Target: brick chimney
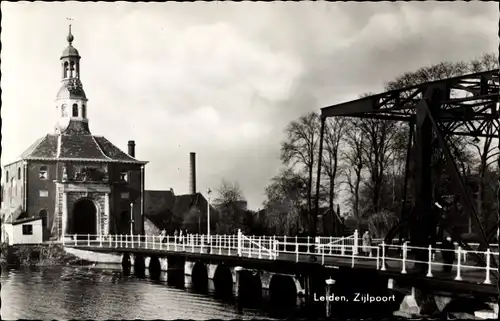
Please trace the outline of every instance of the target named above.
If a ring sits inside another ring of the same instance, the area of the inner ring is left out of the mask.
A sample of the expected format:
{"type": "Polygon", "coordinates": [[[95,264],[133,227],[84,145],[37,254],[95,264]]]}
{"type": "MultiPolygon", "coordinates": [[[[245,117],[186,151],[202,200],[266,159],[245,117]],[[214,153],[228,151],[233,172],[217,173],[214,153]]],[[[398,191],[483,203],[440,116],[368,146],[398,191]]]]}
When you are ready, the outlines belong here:
{"type": "Polygon", "coordinates": [[[128,142],[128,153],[130,156],[135,158],[135,141],[131,140],[129,141],[128,142]]]}
{"type": "Polygon", "coordinates": [[[193,152],[191,152],[190,154],[190,158],[189,177],[189,194],[196,194],[196,162],[195,155],[197,155],[193,152]]]}

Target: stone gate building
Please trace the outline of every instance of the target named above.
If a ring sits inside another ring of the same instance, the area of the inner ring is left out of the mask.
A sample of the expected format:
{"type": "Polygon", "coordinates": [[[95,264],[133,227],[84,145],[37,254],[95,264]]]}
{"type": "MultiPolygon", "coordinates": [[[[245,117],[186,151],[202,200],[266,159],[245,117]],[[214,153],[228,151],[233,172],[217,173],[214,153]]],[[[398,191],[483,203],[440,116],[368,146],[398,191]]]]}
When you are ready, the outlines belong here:
{"type": "Polygon", "coordinates": [[[143,232],[144,196],[144,168],[147,162],[135,159],[135,142],[128,141],[128,154],[123,152],[104,137],[94,135],[90,132],[87,114],[88,101],[80,79],[80,54],[72,44],[74,39],[70,28],[67,39],[68,45],[61,55],[61,86],[56,97],[56,106],[59,116],[55,128],[55,132],[44,136],[35,141],[16,161],[4,166],[3,177],[3,212],[8,215],[3,218],[12,222],[28,217],[39,217],[43,218],[44,239],[56,239],[73,234],[106,234],[110,233],[139,234],[143,232]]]}

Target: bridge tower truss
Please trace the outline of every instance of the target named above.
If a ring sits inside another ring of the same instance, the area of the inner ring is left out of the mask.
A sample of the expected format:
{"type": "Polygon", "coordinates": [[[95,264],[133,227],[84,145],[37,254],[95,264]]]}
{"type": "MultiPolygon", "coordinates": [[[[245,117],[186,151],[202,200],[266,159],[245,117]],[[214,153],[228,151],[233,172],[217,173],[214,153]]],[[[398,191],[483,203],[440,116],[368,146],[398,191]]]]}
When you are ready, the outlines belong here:
{"type": "MultiPolygon", "coordinates": [[[[473,199],[457,166],[453,148],[450,138],[454,136],[485,137],[500,138],[499,83],[499,70],[492,70],[422,84],[366,97],[356,100],[322,108],[321,113],[320,155],[322,155],[325,124],[326,119],[330,117],[344,117],[363,118],[405,122],[409,125],[409,138],[407,148],[405,178],[402,212],[401,221],[386,235],[386,242],[390,242],[397,234],[408,233],[412,245],[425,247],[436,242],[438,227],[445,230],[466,250],[471,250],[470,246],[464,241],[451,220],[444,220],[436,213],[431,186],[433,186],[432,163],[438,149],[444,158],[446,169],[455,189],[454,193],[459,196],[463,206],[480,237],[480,246],[485,249],[489,246],[490,241],[497,231],[499,226],[494,226],[490,231],[486,231],[479,220],[473,199]],[[411,211],[406,211],[407,186],[409,179],[410,158],[414,160],[414,203],[411,211]]],[[[316,189],[315,210],[319,211],[319,184],[321,176],[322,157],[319,157],[316,189]]],[[[425,261],[425,251],[414,254],[423,257],[415,259],[425,261]]],[[[316,230],[316,214],[312,216],[313,222],[312,232],[316,230]]],[[[481,256],[478,260],[485,260],[481,256]]]]}

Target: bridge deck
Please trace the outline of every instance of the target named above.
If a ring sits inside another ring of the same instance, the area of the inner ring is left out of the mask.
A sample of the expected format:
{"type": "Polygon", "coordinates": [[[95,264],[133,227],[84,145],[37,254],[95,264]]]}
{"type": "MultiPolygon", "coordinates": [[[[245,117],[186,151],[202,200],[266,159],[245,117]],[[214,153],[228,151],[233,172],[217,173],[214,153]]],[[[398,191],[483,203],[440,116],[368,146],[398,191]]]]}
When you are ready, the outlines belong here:
{"type": "Polygon", "coordinates": [[[495,285],[498,274],[496,269],[490,268],[491,284],[485,284],[486,276],[486,269],[481,266],[472,266],[468,261],[466,266],[460,265],[460,274],[461,280],[456,280],[459,268],[456,261],[449,272],[443,271],[443,264],[435,260],[431,262],[418,262],[431,267],[432,276],[427,276],[414,270],[415,262],[409,258],[405,260],[406,273],[402,273],[403,267],[403,261],[399,255],[381,257],[379,251],[371,257],[352,253],[353,247],[346,246],[342,251],[337,248],[324,248],[320,250],[316,247],[316,254],[308,253],[308,244],[292,244],[292,248],[301,251],[289,251],[290,247],[278,242],[273,250],[271,242],[248,243],[241,245],[239,249],[242,256],[238,256],[238,247],[237,242],[229,243],[220,242],[209,250],[209,245],[200,246],[200,242],[177,243],[173,242],[165,243],[159,242],[133,241],[123,242],[116,239],[92,240],[69,241],[65,246],[100,252],[130,252],[146,255],[167,256],[173,255],[189,257],[193,259],[215,262],[224,262],[231,265],[239,265],[251,268],[264,269],[274,272],[294,274],[313,269],[343,269],[347,268],[373,270],[397,280],[402,284],[423,286],[438,290],[450,290],[471,293],[497,295],[498,291],[495,285]],[[385,261],[385,269],[382,269],[382,261],[385,261]],[[268,243],[267,247],[261,246],[268,243]]]}

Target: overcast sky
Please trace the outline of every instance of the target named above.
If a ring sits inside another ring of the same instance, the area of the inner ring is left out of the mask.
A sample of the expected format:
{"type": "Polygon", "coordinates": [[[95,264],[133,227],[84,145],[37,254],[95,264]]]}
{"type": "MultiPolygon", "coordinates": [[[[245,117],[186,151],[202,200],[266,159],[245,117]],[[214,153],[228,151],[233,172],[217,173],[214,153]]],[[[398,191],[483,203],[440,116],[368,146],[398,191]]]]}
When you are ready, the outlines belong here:
{"type": "Polygon", "coordinates": [[[197,152],[197,188],[204,193],[208,186],[216,190],[222,178],[239,183],[252,209],[260,208],[264,199],[264,188],[280,168],[279,153],[284,127],[292,120],[307,112],[329,105],[356,98],[364,92],[381,92],[384,83],[404,72],[442,61],[470,60],[486,52],[497,52],[498,5],[494,3],[425,2],[421,3],[332,3],[312,2],[290,3],[120,3],[2,3],[1,69],[3,137],[2,164],[12,161],[36,139],[53,130],[55,122],[55,97],[60,85],[60,56],[67,43],[67,17],[73,17],[74,45],[81,54],[81,79],[88,98],[88,114],[92,134],[105,136],[125,151],[128,140],[136,140],[136,158],[149,161],[146,171],[146,189],[173,189],[178,194],[187,193],[189,152],[197,152]]]}

